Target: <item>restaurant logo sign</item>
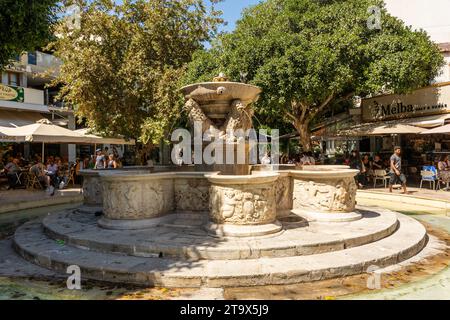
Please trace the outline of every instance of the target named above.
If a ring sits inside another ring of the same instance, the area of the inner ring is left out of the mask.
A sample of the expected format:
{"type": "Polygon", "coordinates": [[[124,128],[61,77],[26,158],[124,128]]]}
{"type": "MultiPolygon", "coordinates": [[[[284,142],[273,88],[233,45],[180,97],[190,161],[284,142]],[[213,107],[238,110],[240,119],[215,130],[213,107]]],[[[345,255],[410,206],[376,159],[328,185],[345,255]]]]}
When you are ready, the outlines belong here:
{"type": "Polygon", "coordinates": [[[378,119],[383,119],[396,116],[400,118],[403,116],[412,115],[416,113],[423,113],[429,111],[430,113],[434,111],[438,112],[444,110],[444,111],[448,109],[448,105],[446,104],[440,103],[436,105],[427,106],[417,105],[411,105],[413,104],[406,105],[399,100],[398,102],[386,105],[378,103],[377,101],[374,101],[371,110],[373,118],[378,119]]]}
{"type": "Polygon", "coordinates": [[[2,84],[0,84],[0,100],[14,101],[19,102],[23,102],[24,100],[24,90],[23,88],[7,86],[2,84]]]}
{"type": "Polygon", "coordinates": [[[406,95],[387,95],[364,99],[361,104],[363,121],[374,121],[393,120],[414,117],[437,115],[446,113],[450,113],[450,85],[442,85],[423,88],[406,95]]]}

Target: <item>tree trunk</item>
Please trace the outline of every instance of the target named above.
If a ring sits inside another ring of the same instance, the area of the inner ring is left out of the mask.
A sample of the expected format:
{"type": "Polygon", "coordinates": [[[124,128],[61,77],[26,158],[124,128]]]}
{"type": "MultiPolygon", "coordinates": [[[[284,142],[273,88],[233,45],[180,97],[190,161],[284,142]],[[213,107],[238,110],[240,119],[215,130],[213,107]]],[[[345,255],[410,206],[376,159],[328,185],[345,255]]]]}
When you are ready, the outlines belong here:
{"type": "Polygon", "coordinates": [[[310,130],[309,129],[309,122],[305,122],[301,123],[297,121],[293,124],[296,129],[299,135],[300,139],[300,143],[302,147],[304,152],[312,151],[311,134],[310,130]]]}

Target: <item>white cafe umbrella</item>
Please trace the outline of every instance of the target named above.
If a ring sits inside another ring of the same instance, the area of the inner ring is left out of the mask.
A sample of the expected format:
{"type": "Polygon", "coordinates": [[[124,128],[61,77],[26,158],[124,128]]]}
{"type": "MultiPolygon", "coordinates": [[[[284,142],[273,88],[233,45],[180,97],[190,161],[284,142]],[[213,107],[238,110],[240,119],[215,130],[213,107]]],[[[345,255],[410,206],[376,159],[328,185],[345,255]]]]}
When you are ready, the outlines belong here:
{"type": "Polygon", "coordinates": [[[128,140],[128,141],[122,138],[102,137],[102,136],[91,133],[90,129],[89,128],[85,128],[83,129],[75,130],[75,132],[89,139],[90,143],[97,144],[106,144],[127,145],[135,145],[135,140],[132,139],[128,140]]]}
{"type": "Polygon", "coordinates": [[[9,128],[5,127],[0,127],[0,142],[15,142],[13,137],[9,136],[6,132],[9,128]]]}
{"type": "Polygon", "coordinates": [[[44,162],[44,147],[45,143],[90,143],[88,138],[85,137],[76,132],[53,124],[47,119],[42,119],[33,124],[14,128],[7,128],[1,129],[8,138],[9,136],[13,142],[42,142],[42,159],[44,162]]]}

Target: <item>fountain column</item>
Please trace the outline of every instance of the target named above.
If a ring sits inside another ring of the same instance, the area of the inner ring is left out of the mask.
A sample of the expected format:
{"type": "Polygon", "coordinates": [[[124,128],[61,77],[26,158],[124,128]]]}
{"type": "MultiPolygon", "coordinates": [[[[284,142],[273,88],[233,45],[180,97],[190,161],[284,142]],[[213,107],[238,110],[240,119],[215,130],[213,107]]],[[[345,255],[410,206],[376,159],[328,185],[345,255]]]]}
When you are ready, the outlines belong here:
{"type": "MultiPolygon", "coordinates": [[[[256,101],[262,90],[258,87],[242,83],[231,82],[222,74],[211,82],[190,85],[181,89],[185,95],[186,100],[185,109],[188,113],[192,126],[201,124],[203,134],[209,134],[223,140],[223,153],[224,164],[201,165],[196,167],[203,171],[210,171],[215,172],[205,176],[211,182],[209,205],[209,223],[206,229],[213,235],[222,236],[249,237],[276,233],[282,229],[281,224],[277,222],[276,185],[279,174],[272,172],[262,172],[250,176],[249,142],[238,138],[247,133],[247,130],[252,128],[252,121],[253,111],[251,104],[256,101]],[[226,161],[226,152],[227,148],[234,152],[233,161],[226,161]],[[239,157],[237,152],[243,152],[239,157]]],[[[203,150],[207,146],[203,145],[203,150]]]]}

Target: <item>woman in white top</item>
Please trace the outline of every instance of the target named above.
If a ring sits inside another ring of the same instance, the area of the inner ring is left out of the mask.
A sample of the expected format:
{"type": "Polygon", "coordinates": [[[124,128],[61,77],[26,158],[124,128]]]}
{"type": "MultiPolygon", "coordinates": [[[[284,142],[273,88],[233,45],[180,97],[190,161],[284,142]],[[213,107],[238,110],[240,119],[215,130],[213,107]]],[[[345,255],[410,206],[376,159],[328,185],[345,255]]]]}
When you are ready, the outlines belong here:
{"type": "Polygon", "coordinates": [[[449,189],[450,179],[450,175],[449,156],[447,155],[442,155],[440,160],[438,164],[439,176],[441,180],[445,183],[446,183],[446,187],[447,191],[449,189]]]}

